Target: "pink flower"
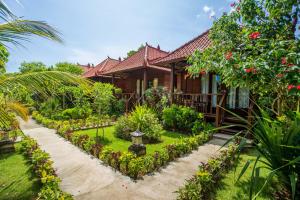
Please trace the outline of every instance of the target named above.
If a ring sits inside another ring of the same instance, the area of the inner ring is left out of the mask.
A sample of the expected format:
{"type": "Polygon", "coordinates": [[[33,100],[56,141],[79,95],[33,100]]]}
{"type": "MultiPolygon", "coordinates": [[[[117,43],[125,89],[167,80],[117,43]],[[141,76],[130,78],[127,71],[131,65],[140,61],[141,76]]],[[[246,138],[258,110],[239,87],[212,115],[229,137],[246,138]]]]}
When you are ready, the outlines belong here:
{"type": "Polygon", "coordinates": [[[260,32],[254,32],[250,34],[249,37],[251,39],[256,39],[260,37],[260,32]]]}
{"type": "Polygon", "coordinates": [[[234,3],[236,2],[232,3],[231,2],[230,6],[233,7],[237,4],[234,3]]]}
{"type": "Polygon", "coordinates": [[[298,85],[297,88],[297,90],[300,90],[300,85],[298,85]]]}
{"type": "Polygon", "coordinates": [[[295,85],[288,85],[288,90],[290,90],[296,87],[295,85]]]}
{"type": "Polygon", "coordinates": [[[238,7],[235,9],[239,12],[240,11],[240,7],[238,7]]]}
{"type": "Polygon", "coordinates": [[[281,60],[281,62],[284,66],[287,62],[287,61],[286,57],[282,57],[281,60]]]}

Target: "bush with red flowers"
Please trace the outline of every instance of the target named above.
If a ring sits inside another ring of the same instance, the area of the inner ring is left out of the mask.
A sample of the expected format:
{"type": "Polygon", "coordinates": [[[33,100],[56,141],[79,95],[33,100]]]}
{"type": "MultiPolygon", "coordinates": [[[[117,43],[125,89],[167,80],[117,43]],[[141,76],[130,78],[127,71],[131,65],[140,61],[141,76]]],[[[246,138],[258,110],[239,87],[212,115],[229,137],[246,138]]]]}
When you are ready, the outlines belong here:
{"type": "Polygon", "coordinates": [[[258,102],[272,109],[277,113],[283,113],[284,111],[296,109],[295,107],[300,96],[300,92],[297,88],[300,83],[300,36],[296,30],[297,26],[300,22],[299,10],[297,1],[275,0],[266,1],[246,0],[233,2],[231,5],[233,11],[224,15],[215,21],[209,32],[209,37],[213,45],[207,48],[203,51],[197,51],[188,59],[191,66],[187,68],[188,73],[195,76],[199,76],[199,72],[203,71],[217,73],[222,77],[222,83],[229,87],[246,87],[250,89],[252,94],[257,98],[258,102]],[[272,105],[277,105],[277,107],[271,106],[272,105]],[[292,85],[296,87],[288,86],[292,85]]]}

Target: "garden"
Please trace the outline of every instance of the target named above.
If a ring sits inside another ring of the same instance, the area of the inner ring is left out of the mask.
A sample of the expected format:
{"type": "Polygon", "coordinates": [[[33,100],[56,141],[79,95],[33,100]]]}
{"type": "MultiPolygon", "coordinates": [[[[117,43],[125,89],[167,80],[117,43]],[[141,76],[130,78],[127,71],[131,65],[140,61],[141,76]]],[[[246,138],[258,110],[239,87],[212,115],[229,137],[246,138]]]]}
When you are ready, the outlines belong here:
{"type": "MultiPolygon", "coordinates": [[[[190,153],[199,146],[211,139],[213,131],[211,125],[205,122],[202,114],[197,112],[190,108],[181,106],[174,105],[168,106],[168,102],[159,97],[156,109],[149,108],[150,100],[153,103],[154,96],[159,92],[152,88],[147,91],[148,95],[143,106],[137,105],[132,112],[124,114],[117,118],[109,113],[111,99],[101,101],[101,112],[96,108],[95,113],[91,112],[91,115],[84,119],[57,120],[45,116],[44,112],[33,111],[32,116],[37,122],[42,124],[47,127],[56,129],[57,133],[86,152],[98,158],[108,165],[124,174],[129,176],[134,179],[140,179],[145,175],[158,170],[177,158],[190,153]],[[146,149],[145,155],[139,156],[133,151],[128,150],[132,143],[132,133],[138,130],[143,133],[142,142],[146,149]],[[160,105],[165,104],[165,106],[160,105]]],[[[109,97],[115,99],[113,95],[109,97]]]]}
{"type": "MultiPolygon", "coordinates": [[[[145,92],[144,102],[136,105],[129,113],[125,113],[124,100],[117,97],[123,92],[112,84],[95,82],[81,78],[82,69],[73,64],[64,62],[48,67],[39,62],[21,63],[20,73],[5,73],[5,65],[8,61],[9,52],[3,41],[15,44],[27,39],[28,35],[36,35],[58,42],[62,41],[57,31],[44,22],[25,20],[16,17],[0,0],[0,17],[11,24],[1,24],[2,30],[0,34],[0,144],[10,145],[8,149],[0,153],[0,170],[5,176],[0,176],[0,199],[72,199],[71,195],[62,191],[59,186],[61,181],[54,169],[49,154],[41,149],[37,142],[20,131],[17,116],[27,121],[30,116],[44,126],[56,130],[59,135],[88,154],[102,161],[103,164],[116,170],[135,181],[153,173],[159,173],[162,168],[181,157],[187,156],[199,147],[209,141],[217,130],[210,124],[206,122],[203,115],[188,107],[170,104],[168,92],[162,88],[151,88],[145,92]]],[[[299,173],[300,169],[300,72],[300,47],[298,26],[300,15],[299,1],[265,1],[243,0],[231,4],[232,12],[223,15],[215,21],[210,31],[211,46],[203,51],[196,51],[189,59],[190,65],[187,69],[189,75],[197,77],[202,73],[212,72],[222,76],[222,83],[228,87],[248,87],[251,91],[251,99],[255,106],[252,114],[253,123],[232,113],[247,125],[246,135],[239,133],[225,143],[226,148],[221,149],[218,155],[201,164],[193,176],[175,192],[179,200],[211,199],[299,199],[300,195],[299,173]],[[253,140],[253,147],[246,148],[248,136],[253,140]]]]}

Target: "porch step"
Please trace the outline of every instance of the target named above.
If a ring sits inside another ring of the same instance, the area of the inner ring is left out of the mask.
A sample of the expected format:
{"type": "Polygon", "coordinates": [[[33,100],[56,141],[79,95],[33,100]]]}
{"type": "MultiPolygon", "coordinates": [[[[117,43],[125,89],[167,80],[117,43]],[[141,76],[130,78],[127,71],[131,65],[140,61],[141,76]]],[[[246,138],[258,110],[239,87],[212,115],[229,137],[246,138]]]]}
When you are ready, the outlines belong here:
{"type": "Polygon", "coordinates": [[[246,124],[239,123],[235,122],[236,123],[232,122],[228,122],[226,121],[222,123],[222,126],[231,126],[232,129],[244,130],[248,128],[247,127],[246,124]]]}
{"type": "Polygon", "coordinates": [[[225,122],[229,123],[244,124],[248,124],[237,117],[231,116],[230,117],[228,116],[226,117],[225,115],[224,120],[225,122]]]}
{"type": "MultiPolygon", "coordinates": [[[[215,133],[213,136],[213,138],[218,139],[224,140],[226,141],[232,138],[234,136],[232,135],[221,133],[215,133]]],[[[249,139],[246,139],[246,149],[248,146],[248,148],[253,146],[253,140],[249,139]]]]}

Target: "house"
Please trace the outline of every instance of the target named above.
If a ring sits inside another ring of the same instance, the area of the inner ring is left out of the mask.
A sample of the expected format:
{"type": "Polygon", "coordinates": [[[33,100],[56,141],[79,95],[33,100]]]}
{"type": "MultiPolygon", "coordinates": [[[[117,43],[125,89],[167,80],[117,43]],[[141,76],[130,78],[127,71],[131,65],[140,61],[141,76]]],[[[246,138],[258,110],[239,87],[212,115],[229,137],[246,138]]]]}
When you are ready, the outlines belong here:
{"type": "Polygon", "coordinates": [[[105,75],[104,76],[104,72],[106,72],[110,70],[120,63],[121,61],[120,57],[117,61],[117,59],[110,58],[109,55],[107,58],[94,67],[86,71],[82,76],[86,78],[93,79],[91,80],[107,83],[112,83],[112,79],[111,76],[105,75]]]}
{"type": "Polygon", "coordinates": [[[240,123],[240,120],[230,114],[230,112],[226,112],[223,108],[243,116],[248,116],[250,104],[249,99],[249,90],[246,88],[227,88],[221,83],[222,77],[214,73],[200,73],[198,78],[190,77],[186,70],[189,65],[186,59],[197,50],[202,51],[211,45],[211,42],[209,38],[209,30],[204,32],[195,38],[181,46],[166,56],[153,62],[152,64],[170,69],[170,86],[169,86],[172,99],[171,98],[172,103],[193,107],[200,112],[204,113],[207,120],[215,121],[215,125],[218,127],[221,125],[229,125],[235,123],[240,123]]]}
{"type": "Polygon", "coordinates": [[[108,70],[100,74],[103,76],[108,76],[112,77],[113,82],[117,87],[121,88],[124,93],[135,95],[137,98],[141,97],[148,88],[160,86],[164,87],[169,88],[170,69],[152,64],[155,60],[159,59],[168,55],[168,53],[160,49],[160,47],[155,48],[146,43],[145,47],[142,48],[136,52],[136,53],[120,62],[109,70],[108,70]]]}

